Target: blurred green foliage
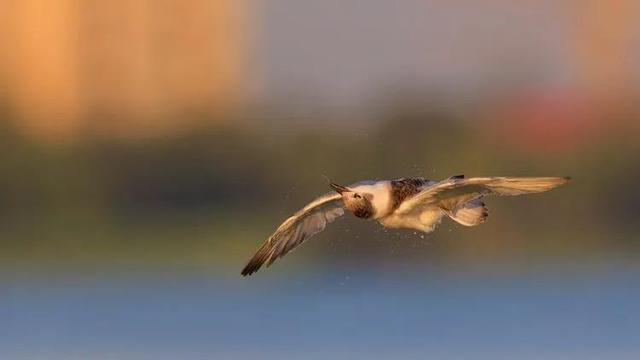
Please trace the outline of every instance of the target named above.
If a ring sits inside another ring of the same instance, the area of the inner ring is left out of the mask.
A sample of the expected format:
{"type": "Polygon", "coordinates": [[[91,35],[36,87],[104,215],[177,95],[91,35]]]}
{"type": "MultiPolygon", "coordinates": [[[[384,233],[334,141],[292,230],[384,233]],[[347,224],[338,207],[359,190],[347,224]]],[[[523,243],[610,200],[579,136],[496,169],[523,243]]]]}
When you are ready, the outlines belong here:
{"type": "Polygon", "coordinates": [[[420,176],[436,179],[460,173],[472,176],[493,175],[571,175],[575,180],[568,186],[547,194],[515,199],[489,199],[490,222],[474,229],[444,222],[438,231],[426,236],[405,231],[384,231],[379,225],[350,218],[342,220],[286,260],[292,264],[319,262],[356,266],[363,261],[373,265],[400,264],[455,266],[472,263],[519,265],[545,262],[636,260],[639,247],[637,237],[640,198],[638,144],[632,135],[619,134],[553,153],[518,149],[501,140],[483,120],[438,109],[396,106],[364,125],[342,125],[337,121],[312,120],[304,125],[269,121],[269,116],[257,115],[206,122],[213,125],[187,130],[172,136],[126,140],[93,135],[66,145],[47,145],[29,140],[9,125],[12,121],[3,121],[0,135],[0,257],[2,265],[46,269],[52,265],[93,267],[180,264],[235,271],[283,219],[317,195],[329,191],[322,174],[344,184],[366,179],[420,176]]]}

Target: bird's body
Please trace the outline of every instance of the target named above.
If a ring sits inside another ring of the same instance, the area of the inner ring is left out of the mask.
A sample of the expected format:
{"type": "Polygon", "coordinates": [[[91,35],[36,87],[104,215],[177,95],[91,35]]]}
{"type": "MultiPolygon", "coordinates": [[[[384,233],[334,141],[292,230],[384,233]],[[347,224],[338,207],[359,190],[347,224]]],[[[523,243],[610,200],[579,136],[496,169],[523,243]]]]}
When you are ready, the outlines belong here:
{"type": "Polygon", "coordinates": [[[335,192],[326,194],[314,200],[283,223],[270,238],[265,241],[243,270],[242,275],[249,275],[256,271],[264,264],[270,265],[274,261],[315,234],[323,230],[327,224],[332,222],[347,211],[362,219],[374,219],[387,228],[401,228],[429,232],[433,231],[445,215],[464,226],[475,226],[485,221],[488,215],[487,207],[480,199],[487,195],[517,195],[547,191],[566,183],[570,179],[563,177],[534,177],[526,178],[504,177],[488,177],[466,178],[460,174],[438,182],[422,178],[404,178],[393,180],[366,180],[347,186],[330,183],[335,192]]]}
{"type": "MultiPolygon", "coordinates": [[[[356,216],[364,218],[370,218],[378,221],[384,226],[388,228],[408,228],[422,231],[426,231],[430,223],[429,214],[425,214],[420,221],[420,216],[407,216],[402,214],[399,210],[404,200],[413,196],[436,182],[421,178],[403,179],[393,180],[365,181],[347,186],[355,193],[360,194],[370,194],[372,198],[370,202],[370,208],[366,212],[364,209],[352,211],[356,216]],[[371,216],[357,216],[360,214],[368,214],[370,212],[371,216]]],[[[433,221],[437,221],[438,214],[433,213],[434,217],[433,221]]],[[[366,208],[366,204],[361,207],[366,208]]]]}

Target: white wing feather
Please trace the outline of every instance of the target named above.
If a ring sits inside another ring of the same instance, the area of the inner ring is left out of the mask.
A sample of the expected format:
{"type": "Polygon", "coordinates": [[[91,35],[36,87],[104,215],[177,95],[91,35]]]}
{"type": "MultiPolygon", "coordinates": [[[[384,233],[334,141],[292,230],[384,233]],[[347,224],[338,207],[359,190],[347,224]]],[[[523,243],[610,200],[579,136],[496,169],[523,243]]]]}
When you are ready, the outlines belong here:
{"type": "Polygon", "coordinates": [[[510,196],[547,191],[564,184],[570,180],[566,177],[477,177],[475,178],[449,178],[426,188],[411,198],[403,202],[396,212],[400,214],[406,214],[423,209],[424,207],[436,205],[444,209],[453,209],[458,205],[486,195],[506,195],[510,196]]]}

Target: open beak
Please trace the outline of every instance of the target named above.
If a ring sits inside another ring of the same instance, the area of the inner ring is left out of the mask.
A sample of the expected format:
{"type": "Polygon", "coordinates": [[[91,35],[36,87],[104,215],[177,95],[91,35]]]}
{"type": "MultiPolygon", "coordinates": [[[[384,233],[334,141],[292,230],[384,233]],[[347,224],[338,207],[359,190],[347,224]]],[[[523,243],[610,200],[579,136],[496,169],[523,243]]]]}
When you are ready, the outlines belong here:
{"type": "Polygon", "coordinates": [[[344,193],[342,192],[346,192],[351,191],[346,187],[341,185],[335,184],[337,183],[330,182],[330,184],[329,184],[334,190],[340,194],[344,193]]]}

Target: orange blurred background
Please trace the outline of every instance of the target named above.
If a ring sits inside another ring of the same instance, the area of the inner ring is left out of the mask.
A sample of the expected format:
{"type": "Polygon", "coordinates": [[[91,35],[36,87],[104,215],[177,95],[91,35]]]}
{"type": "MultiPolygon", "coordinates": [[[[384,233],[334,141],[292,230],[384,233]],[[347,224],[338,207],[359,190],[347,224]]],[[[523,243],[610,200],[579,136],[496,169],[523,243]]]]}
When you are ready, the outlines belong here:
{"type": "Polygon", "coordinates": [[[306,86],[304,72],[330,77],[334,60],[327,61],[327,70],[318,70],[323,60],[297,53],[317,50],[319,54],[337,51],[341,45],[304,43],[304,31],[324,31],[328,40],[332,35],[319,24],[336,23],[335,32],[353,34],[354,48],[342,55],[346,67],[375,61],[375,52],[388,63],[373,69],[382,74],[369,76],[385,79],[390,92],[413,86],[437,93],[452,87],[455,94],[470,83],[473,93],[468,96],[477,101],[488,94],[508,92],[487,110],[492,117],[506,116],[510,126],[545,129],[550,126],[562,133],[599,131],[621,111],[635,111],[639,76],[637,15],[640,11],[634,0],[544,1],[492,1],[481,4],[469,1],[410,2],[403,7],[375,1],[369,14],[345,21],[338,19],[358,11],[356,7],[329,1],[324,7],[280,0],[275,2],[208,0],[174,1],[138,1],[8,0],[0,17],[0,39],[6,46],[0,57],[0,99],[19,128],[30,136],[47,141],[77,138],[89,133],[136,137],[151,134],[164,134],[250,106],[276,104],[282,96],[296,98],[296,86],[302,85],[301,102],[313,104],[333,91],[346,91],[345,107],[369,105],[359,97],[386,89],[374,80],[367,84],[356,76],[326,81],[321,88],[303,94],[317,79],[310,74],[306,86]],[[460,28],[445,23],[434,27],[442,43],[419,42],[421,34],[412,31],[428,31],[431,27],[411,26],[399,31],[373,30],[371,36],[381,38],[374,52],[366,44],[357,50],[369,21],[389,21],[379,26],[397,26],[407,14],[410,21],[436,22],[441,14],[449,21],[461,20],[460,28]],[[460,75],[450,72],[466,67],[457,56],[463,56],[465,61],[495,64],[492,68],[478,68],[487,74],[460,75]],[[283,44],[277,34],[296,31],[303,44],[283,44]],[[440,72],[443,76],[431,85],[418,74],[440,72]],[[402,49],[411,57],[422,52],[423,60],[404,61],[402,49]],[[290,19],[303,22],[306,17],[314,20],[306,27],[290,19]],[[394,71],[393,67],[409,66],[407,73],[394,71]],[[476,18],[467,25],[462,23],[470,13],[476,18]],[[286,67],[301,67],[290,74],[286,74],[286,67]],[[418,81],[401,77],[416,73],[418,81]],[[383,42],[406,42],[396,47],[383,42]],[[267,64],[275,58],[282,65],[267,64]],[[396,52],[392,57],[383,55],[387,51],[396,52]],[[464,35],[474,35],[478,44],[464,35]],[[320,10],[312,19],[314,6],[320,10]],[[279,56],[271,53],[280,51],[286,54],[279,56]],[[363,84],[350,85],[349,80],[363,84]]]}

